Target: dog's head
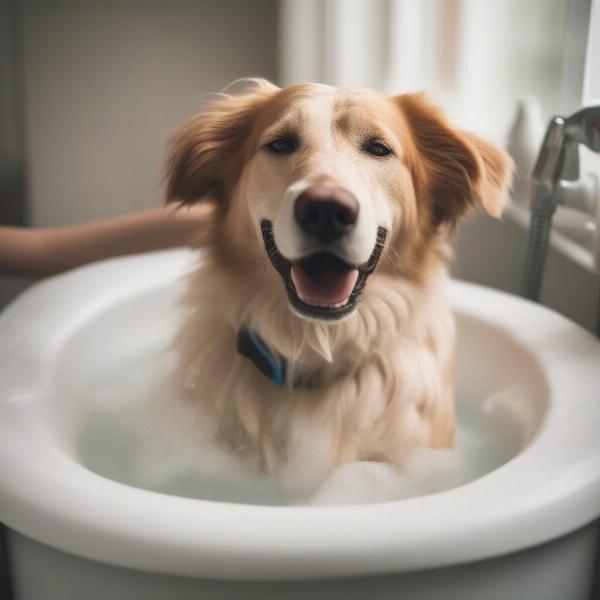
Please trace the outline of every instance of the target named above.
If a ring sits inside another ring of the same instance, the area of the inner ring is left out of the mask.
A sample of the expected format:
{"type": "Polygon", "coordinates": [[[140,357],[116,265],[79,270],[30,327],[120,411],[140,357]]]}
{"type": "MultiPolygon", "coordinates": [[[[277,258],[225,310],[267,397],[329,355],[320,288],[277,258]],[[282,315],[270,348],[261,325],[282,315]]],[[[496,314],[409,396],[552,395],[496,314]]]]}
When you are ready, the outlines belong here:
{"type": "Polygon", "coordinates": [[[213,239],[229,262],[246,265],[267,255],[283,282],[292,311],[309,319],[336,321],[353,313],[368,278],[384,254],[386,270],[416,279],[425,269],[441,231],[453,226],[469,208],[481,202],[490,214],[500,215],[510,177],[510,162],[506,155],[478,138],[453,128],[422,94],[412,94],[390,97],[371,91],[306,84],[282,89],[259,79],[241,95],[221,95],[206,110],[183,126],[173,139],[168,164],[168,200],[186,204],[209,200],[217,203],[218,235],[213,239]]]}

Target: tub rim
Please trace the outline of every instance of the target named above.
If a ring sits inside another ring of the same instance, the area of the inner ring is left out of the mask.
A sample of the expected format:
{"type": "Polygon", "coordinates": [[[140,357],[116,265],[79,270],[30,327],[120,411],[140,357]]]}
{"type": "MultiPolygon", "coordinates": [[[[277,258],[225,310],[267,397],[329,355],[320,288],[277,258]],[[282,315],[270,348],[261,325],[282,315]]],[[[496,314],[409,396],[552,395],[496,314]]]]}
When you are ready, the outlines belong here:
{"type": "Polygon", "coordinates": [[[597,433],[600,404],[600,344],[586,331],[553,311],[502,292],[454,280],[450,288],[453,307],[504,329],[533,354],[544,371],[549,391],[549,410],[539,436],[515,458],[484,477],[454,489],[429,496],[386,503],[331,507],[295,507],[255,506],[181,498],[135,488],[109,480],[86,469],[58,448],[31,411],[35,403],[35,384],[42,385],[49,372],[41,368],[80,322],[117,299],[178,279],[196,258],[193,252],[178,250],[105,261],[38,283],[21,296],[0,316],[0,365],[9,357],[17,361],[23,349],[8,348],[2,341],[2,332],[26,323],[22,340],[35,339],[35,355],[27,357],[36,376],[30,381],[12,377],[5,367],[0,366],[0,381],[6,381],[0,404],[0,519],[10,527],[38,541],[87,558],[119,566],[169,574],[228,579],[297,579],[349,576],[411,571],[469,562],[516,551],[554,539],[589,523],[600,515],[600,437],[597,433]],[[580,361],[566,365],[564,351],[578,352],[580,361]],[[45,300],[44,309],[30,315],[45,300]],[[59,332],[55,325],[66,324],[59,332]]]}

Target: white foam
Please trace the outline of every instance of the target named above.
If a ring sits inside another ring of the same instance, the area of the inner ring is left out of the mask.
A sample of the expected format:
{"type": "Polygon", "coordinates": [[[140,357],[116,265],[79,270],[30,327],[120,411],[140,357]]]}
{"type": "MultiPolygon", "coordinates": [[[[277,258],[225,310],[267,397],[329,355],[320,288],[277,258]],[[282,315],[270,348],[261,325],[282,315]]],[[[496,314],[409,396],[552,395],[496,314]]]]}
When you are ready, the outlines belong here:
{"type": "Polygon", "coordinates": [[[189,497],[257,504],[291,504],[336,505],[395,500],[440,492],[473,480],[494,469],[514,455],[517,445],[513,429],[498,411],[490,411],[489,407],[500,402],[458,402],[458,442],[454,450],[419,449],[410,454],[400,471],[384,463],[356,462],[341,466],[309,497],[292,491],[289,482],[279,481],[262,476],[211,441],[213,436],[199,408],[169,396],[168,375],[171,362],[166,354],[157,352],[108,363],[81,387],[70,390],[71,398],[68,404],[79,411],[79,418],[72,421],[72,450],[79,461],[92,470],[106,477],[142,488],[189,497]]]}
{"type": "Polygon", "coordinates": [[[315,493],[311,500],[312,505],[343,505],[390,501],[427,495],[455,487],[468,480],[468,465],[462,450],[443,450],[419,449],[410,454],[400,470],[386,463],[369,462],[363,461],[348,463],[338,468],[315,493]]]}

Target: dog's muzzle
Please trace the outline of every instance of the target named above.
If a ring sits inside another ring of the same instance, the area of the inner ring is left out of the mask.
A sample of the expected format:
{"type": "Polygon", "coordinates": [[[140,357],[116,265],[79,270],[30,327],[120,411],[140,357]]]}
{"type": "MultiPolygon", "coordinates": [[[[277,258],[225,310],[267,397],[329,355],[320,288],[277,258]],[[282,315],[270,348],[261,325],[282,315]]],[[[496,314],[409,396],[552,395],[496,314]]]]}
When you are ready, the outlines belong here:
{"type": "MultiPolygon", "coordinates": [[[[294,261],[287,260],[279,251],[273,235],[273,223],[264,219],[261,223],[261,230],[266,252],[273,266],[283,279],[292,308],[301,315],[312,319],[335,321],[347,316],[356,308],[362,291],[378,263],[385,245],[387,230],[383,227],[378,227],[375,245],[367,262],[361,265],[351,265],[330,251],[318,252],[294,261]]],[[[339,230],[353,223],[343,223],[357,217],[358,208],[333,206],[328,201],[310,200],[297,211],[309,226],[321,236],[340,235],[339,230]]]]}

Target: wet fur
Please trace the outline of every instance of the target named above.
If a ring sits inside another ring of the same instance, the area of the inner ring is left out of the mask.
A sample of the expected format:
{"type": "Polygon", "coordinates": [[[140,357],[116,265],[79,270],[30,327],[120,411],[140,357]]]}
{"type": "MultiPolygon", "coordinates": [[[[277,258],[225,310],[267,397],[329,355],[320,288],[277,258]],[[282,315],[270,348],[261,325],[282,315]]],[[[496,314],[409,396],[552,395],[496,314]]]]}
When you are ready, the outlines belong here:
{"type": "Polygon", "coordinates": [[[447,232],[479,201],[491,214],[500,215],[510,177],[510,163],[505,154],[476,137],[453,128],[421,93],[392,97],[356,94],[356,100],[385,120],[401,142],[403,163],[410,176],[398,177],[390,205],[402,199],[402,219],[394,218],[383,260],[365,288],[358,310],[347,319],[333,324],[308,320],[291,313],[281,280],[269,262],[249,215],[246,170],[262,130],[284,110],[312,92],[310,84],[282,90],[260,80],[239,96],[221,96],[173,137],[168,163],[168,200],[177,203],[214,202],[214,227],[201,241],[206,253],[197,270],[189,276],[184,301],[186,317],[173,344],[179,360],[175,379],[182,401],[199,409],[214,423],[215,440],[255,468],[278,476],[290,489],[312,490],[340,464],[360,460],[386,461],[400,467],[407,453],[417,447],[447,448],[453,445],[455,425],[452,391],[452,366],[454,350],[454,322],[444,295],[447,232]],[[316,387],[291,389],[274,385],[234,349],[237,332],[242,325],[257,330],[270,347],[292,360],[297,369],[319,382],[316,387]]]}

